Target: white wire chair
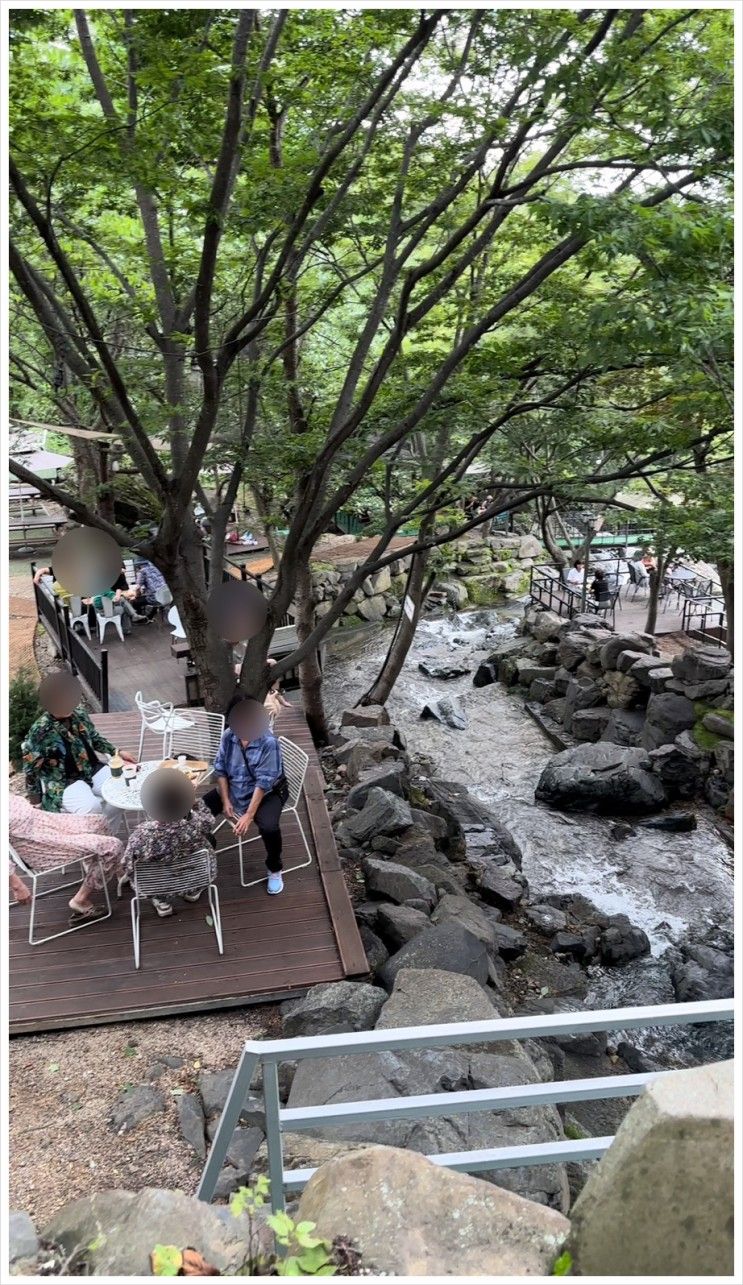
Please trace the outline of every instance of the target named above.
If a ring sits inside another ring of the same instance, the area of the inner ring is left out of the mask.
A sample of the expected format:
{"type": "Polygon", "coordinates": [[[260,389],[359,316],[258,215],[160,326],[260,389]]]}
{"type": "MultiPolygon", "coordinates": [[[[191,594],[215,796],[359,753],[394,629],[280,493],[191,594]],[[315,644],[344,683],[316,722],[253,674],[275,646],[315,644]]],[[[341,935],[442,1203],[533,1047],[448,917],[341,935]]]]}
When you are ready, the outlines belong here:
{"type": "Polygon", "coordinates": [[[224,732],[225,716],[199,708],[176,708],[173,715],[185,725],[174,727],[170,735],[169,748],[169,756],[174,757],[183,754],[210,764],[209,770],[201,780],[201,785],[213,775],[213,767],[224,732]]]}
{"type": "Polygon", "coordinates": [[[141,761],[145,734],[148,730],[162,736],[162,759],[171,757],[171,742],[174,732],[184,731],[194,726],[193,711],[188,711],[188,718],[183,710],[175,711],[172,702],[145,701],[141,692],[135,693],[135,704],[141,719],[141,727],[138,754],[138,761],[141,761]]]}
{"type": "Polygon", "coordinates": [[[9,844],[10,857],[16,867],[31,883],[32,895],[28,939],[30,945],[42,944],[77,931],[94,923],[98,923],[112,915],[112,909],[105,874],[101,866],[102,882],[106,913],[82,920],[77,924],[57,932],[40,937],[34,937],[37,901],[47,896],[79,886],[85,876],[86,870],[91,864],[100,863],[100,859],[95,857],[73,858],[43,870],[34,870],[23,857],[18,845],[9,844]],[[78,867],[77,877],[69,881],[57,884],[42,891],[37,890],[39,883],[48,876],[55,875],[61,876],[78,867]]]}
{"type": "Polygon", "coordinates": [[[156,862],[135,863],[130,881],[133,893],[130,905],[131,913],[135,967],[139,970],[141,959],[140,943],[141,897],[170,897],[207,888],[211,916],[220,956],[224,953],[219,899],[215,879],[216,857],[211,849],[203,848],[178,857],[170,863],[156,862]]]}
{"type": "MultiPolygon", "coordinates": [[[[284,868],[282,873],[286,874],[310,865],[312,861],[311,850],[298,811],[298,807],[302,794],[309,761],[308,755],[298,746],[282,735],[278,740],[281,751],[289,794],[282,811],[282,817],[289,812],[294,814],[306,853],[306,859],[292,866],[284,868]]],[[[247,888],[267,881],[268,875],[249,880],[245,879],[244,858],[244,847],[260,838],[260,833],[247,838],[238,835],[237,843],[226,845],[222,852],[238,847],[241,886],[247,888]]],[[[215,828],[214,834],[229,820],[224,817],[215,828]]]]}

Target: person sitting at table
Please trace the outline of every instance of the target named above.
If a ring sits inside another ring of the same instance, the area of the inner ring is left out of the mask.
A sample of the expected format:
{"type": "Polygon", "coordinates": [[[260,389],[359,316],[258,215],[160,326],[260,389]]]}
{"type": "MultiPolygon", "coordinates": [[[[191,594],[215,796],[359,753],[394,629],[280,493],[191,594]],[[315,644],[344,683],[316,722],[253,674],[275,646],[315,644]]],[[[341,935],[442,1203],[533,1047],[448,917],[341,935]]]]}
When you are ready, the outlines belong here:
{"type": "MultiPolygon", "coordinates": [[[[27,792],[33,797],[41,796],[41,806],[44,811],[86,814],[102,812],[101,787],[110,774],[110,769],[99,762],[98,754],[113,755],[116,748],[96,728],[83,706],[76,703],[74,693],[67,700],[62,693],[57,699],[52,712],[46,710],[33,723],[22,745],[22,761],[27,792]]],[[[130,763],[137,762],[129,752],[120,750],[121,758],[130,763]]]]}
{"type": "MultiPolygon", "coordinates": [[[[95,918],[105,910],[96,897],[104,885],[123,874],[124,845],[110,833],[106,820],[103,816],[53,814],[34,807],[24,798],[12,793],[9,797],[9,840],[29,869],[39,873],[58,866],[64,861],[81,861],[86,875],[68,904],[75,918],[95,918]]],[[[17,900],[24,901],[31,898],[16,894],[11,873],[11,887],[17,900]]],[[[15,878],[22,884],[16,873],[15,878]]]]}
{"type": "Polygon", "coordinates": [[[160,571],[149,560],[142,560],[137,565],[135,572],[135,583],[138,590],[138,599],[142,602],[138,604],[138,610],[151,619],[156,612],[160,604],[157,597],[158,592],[167,588],[166,582],[160,571]]]}
{"type": "MultiPolygon", "coordinates": [[[[143,787],[141,801],[148,818],[137,827],[130,836],[124,855],[125,877],[132,881],[134,865],[150,862],[157,862],[166,865],[178,858],[201,849],[207,844],[214,846],[213,833],[213,816],[202,800],[195,800],[193,787],[176,768],[162,768],[151,775],[143,787]]],[[[161,896],[149,898],[158,916],[164,918],[173,914],[173,897],[161,896]]],[[[204,890],[203,886],[180,894],[186,901],[197,902],[204,890]]],[[[212,878],[216,875],[216,859],[211,855],[212,878]]]]}
{"type": "Polygon", "coordinates": [[[280,827],[280,817],[288,792],[280,746],[277,739],[268,729],[266,711],[258,701],[238,693],[231,699],[226,712],[227,722],[214,765],[218,786],[204,795],[204,802],[215,817],[222,814],[233,823],[234,832],[238,837],[245,836],[254,820],[266,849],[267,890],[270,895],[279,895],[283,890],[282,865],[282,837],[280,827]]]}
{"type": "Polygon", "coordinates": [[[591,594],[597,603],[606,602],[611,596],[611,586],[603,569],[599,568],[595,568],[593,581],[591,585],[591,594]]]}
{"type": "Polygon", "coordinates": [[[584,562],[580,559],[576,559],[567,574],[566,580],[568,587],[574,590],[582,587],[584,579],[584,562]]]}

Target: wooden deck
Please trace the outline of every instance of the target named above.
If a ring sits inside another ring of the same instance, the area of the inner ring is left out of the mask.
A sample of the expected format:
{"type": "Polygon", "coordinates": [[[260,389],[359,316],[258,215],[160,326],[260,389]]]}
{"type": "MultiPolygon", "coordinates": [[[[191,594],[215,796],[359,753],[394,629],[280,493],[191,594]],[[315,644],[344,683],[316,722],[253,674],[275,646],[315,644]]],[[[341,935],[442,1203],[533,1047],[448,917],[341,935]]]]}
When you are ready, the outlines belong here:
{"type": "MultiPolygon", "coordinates": [[[[218,882],[225,952],[219,957],[213,928],[206,923],[207,897],[192,905],[179,900],[173,917],[159,921],[149,904],[143,907],[141,969],[134,968],[128,891],[114,906],[113,917],[37,947],[27,944],[29,909],[15,906],[9,914],[10,1033],[17,1034],[247,1005],[297,996],[313,985],[366,974],[368,967],[347,891],[325,803],[320,766],[300,709],[282,710],[276,730],[302,746],[311,757],[300,815],[314,858],[311,866],[286,876],[284,894],[269,899],[263,885],[244,890],[239,883],[237,849],[218,852],[218,882]]],[[[136,751],[140,732],[137,714],[94,715],[94,721],[118,746],[136,751]]],[[[39,931],[66,927],[68,891],[40,901],[39,931]]],[[[283,820],[284,862],[287,867],[302,859],[301,840],[294,816],[283,820]]],[[[262,843],[251,844],[256,877],[263,873],[262,843]]],[[[155,738],[145,740],[143,758],[159,757],[155,738]]],[[[221,848],[230,843],[226,826],[219,834],[221,848]]]]}

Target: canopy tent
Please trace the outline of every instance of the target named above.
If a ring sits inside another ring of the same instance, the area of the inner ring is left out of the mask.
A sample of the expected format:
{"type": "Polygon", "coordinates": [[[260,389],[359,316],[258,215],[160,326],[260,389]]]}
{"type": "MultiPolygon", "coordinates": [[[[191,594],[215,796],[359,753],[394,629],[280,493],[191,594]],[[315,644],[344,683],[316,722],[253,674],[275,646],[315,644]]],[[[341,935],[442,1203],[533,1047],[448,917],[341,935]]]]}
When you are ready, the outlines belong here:
{"type": "MultiPolygon", "coordinates": [[[[46,450],[34,450],[27,453],[21,452],[14,452],[13,458],[20,464],[40,478],[48,480],[56,480],[59,473],[71,465],[73,461],[72,457],[46,450]]],[[[11,479],[16,480],[13,474],[11,474],[11,479]]]]}

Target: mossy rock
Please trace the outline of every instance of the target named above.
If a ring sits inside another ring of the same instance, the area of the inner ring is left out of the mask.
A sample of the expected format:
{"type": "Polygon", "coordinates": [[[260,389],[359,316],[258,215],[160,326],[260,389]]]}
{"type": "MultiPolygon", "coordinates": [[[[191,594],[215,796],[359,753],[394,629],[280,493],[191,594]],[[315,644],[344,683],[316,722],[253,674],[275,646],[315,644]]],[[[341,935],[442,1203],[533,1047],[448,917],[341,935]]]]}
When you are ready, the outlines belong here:
{"type": "Polygon", "coordinates": [[[310,568],[312,572],[331,572],[336,569],[333,563],[321,561],[312,560],[310,564],[310,568]]]}
{"type": "Polygon", "coordinates": [[[692,734],[697,745],[702,749],[706,751],[711,751],[720,741],[721,737],[705,728],[701,720],[693,725],[692,734]]]}

